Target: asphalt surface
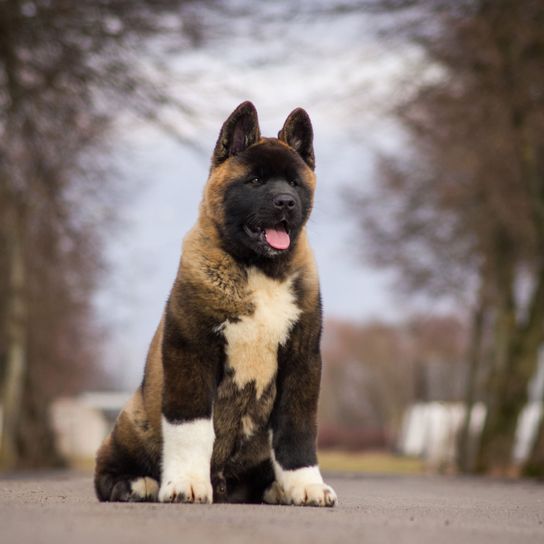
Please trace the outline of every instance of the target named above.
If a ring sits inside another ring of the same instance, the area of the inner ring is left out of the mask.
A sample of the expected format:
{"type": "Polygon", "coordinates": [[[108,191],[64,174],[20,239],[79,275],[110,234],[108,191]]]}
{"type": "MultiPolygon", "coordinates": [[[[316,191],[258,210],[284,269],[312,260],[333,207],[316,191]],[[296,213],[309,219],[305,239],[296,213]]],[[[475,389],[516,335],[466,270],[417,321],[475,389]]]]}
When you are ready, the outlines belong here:
{"type": "Polygon", "coordinates": [[[25,474],[0,477],[0,542],[4,544],[47,543],[63,544],[156,543],[235,544],[332,543],[419,543],[494,543],[544,543],[544,485],[528,482],[514,482],[448,477],[367,476],[363,475],[329,477],[327,481],[335,488],[341,504],[334,508],[252,505],[101,504],[94,498],[91,477],[85,474],[63,473],[25,474]]]}

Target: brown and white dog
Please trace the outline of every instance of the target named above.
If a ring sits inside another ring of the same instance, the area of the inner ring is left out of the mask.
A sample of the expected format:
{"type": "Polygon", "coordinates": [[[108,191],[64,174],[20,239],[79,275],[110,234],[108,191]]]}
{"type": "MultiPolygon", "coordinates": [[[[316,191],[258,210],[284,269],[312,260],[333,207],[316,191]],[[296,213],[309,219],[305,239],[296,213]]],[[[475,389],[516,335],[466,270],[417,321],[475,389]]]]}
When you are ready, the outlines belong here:
{"type": "Polygon", "coordinates": [[[197,223],[185,238],[178,272],[161,321],[149,349],[143,382],[119,416],[114,428],[98,451],[95,478],[96,494],[101,501],[222,502],[261,502],[332,507],[337,501],[334,490],[323,482],[316,456],[316,417],[321,371],[320,345],[321,307],[318,274],[304,228],[312,208],[315,187],[313,133],[307,112],[297,108],[288,117],[277,138],[261,138],[256,109],[250,102],[243,102],[223,124],[213,155],[209,178],[205,188],[197,223]]]}

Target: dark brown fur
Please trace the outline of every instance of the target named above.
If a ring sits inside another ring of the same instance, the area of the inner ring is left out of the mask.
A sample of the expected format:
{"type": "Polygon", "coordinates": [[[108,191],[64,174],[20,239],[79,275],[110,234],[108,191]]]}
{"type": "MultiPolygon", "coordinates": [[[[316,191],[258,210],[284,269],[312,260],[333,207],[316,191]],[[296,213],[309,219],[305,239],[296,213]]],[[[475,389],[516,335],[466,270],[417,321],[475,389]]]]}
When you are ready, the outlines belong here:
{"type": "Polygon", "coordinates": [[[250,174],[251,165],[245,157],[248,148],[259,148],[264,153],[278,154],[293,165],[308,196],[308,213],[312,206],[315,184],[313,148],[304,136],[308,130],[305,115],[289,118],[279,135],[280,139],[260,137],[259,130],[245,116],[242,123],[235,117],[225,123],[216,147],[196,226],[186,236],[177,275],[161,321],[150,346],[142,384],[119,416],[112,432],[98,451],[95,484],[100,500],[138,500],[130,491],[130,480],[145,476],[161,481],[161,416],[176,423],[211,416],[213,403],[215,438],[211,467],[215,501],[261,501],[264,490],[273,480],[268,429],[273,429],[275,455],[285,469],[315,465],[316,412],[321,366],[319,347],[321,328],[321,307],[317,272],[305,232],[301,230],[293,247],[281,257],[245,262],[245,257],[230,254],[221,228],[225,223],[225,195],[232,184],[250,174]],[[261,395],[257,395],[255,381],[239,387],[226,363],[225,339],[217,332],[222,323],[234,323],[256,311],[248,287],[248,266],[256,266],[268,277],[280,280],[296,275],[292,289],[300,315],[285,344],[278,347],[277,371],[261,395]]]}

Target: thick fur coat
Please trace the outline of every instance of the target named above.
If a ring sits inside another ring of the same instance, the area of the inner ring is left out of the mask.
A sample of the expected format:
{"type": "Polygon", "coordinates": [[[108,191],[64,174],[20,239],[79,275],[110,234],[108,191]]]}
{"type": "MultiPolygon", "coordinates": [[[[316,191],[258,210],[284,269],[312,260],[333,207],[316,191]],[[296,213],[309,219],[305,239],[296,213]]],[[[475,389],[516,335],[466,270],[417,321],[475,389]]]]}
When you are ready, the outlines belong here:
{"type": "Polygon", "coordinates": [[[212,164],[200,208],[198,222],[185,238],[177,275],[161,321],[150,346],[142,384],[120,414],[114,428],[98,451],[94,486],[101,501],[220,502],[262,502],[332,507],[337,502],[334,490],[323,482],[316,458],[316,416],[321,370],[320,345],[321,305],[317,270],[304,228],[312,209],[315,184],[312,123],[303,109],[291,112],[277,138],[261,138],[256,109],[247,101],[239,106],[223,125],[212,158],[212,164]]]}

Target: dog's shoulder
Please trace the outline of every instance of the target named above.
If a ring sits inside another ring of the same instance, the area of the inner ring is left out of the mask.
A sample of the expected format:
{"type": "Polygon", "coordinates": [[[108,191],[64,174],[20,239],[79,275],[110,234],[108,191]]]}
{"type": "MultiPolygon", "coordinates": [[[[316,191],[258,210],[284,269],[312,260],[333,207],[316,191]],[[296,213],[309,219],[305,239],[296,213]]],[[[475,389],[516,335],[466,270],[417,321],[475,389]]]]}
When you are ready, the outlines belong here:
{"type": "Polygon", "coordinates": [[[184,239],[181,258],[169,303],[174,308],[181,308],[189,306],[201,313],[213,315],[233,314],[245,314],[251,311],[247,303],[247,272],[231,256],[222,249],[216,234],[204,221],[199,221],[187,235],[184,239]]]}

